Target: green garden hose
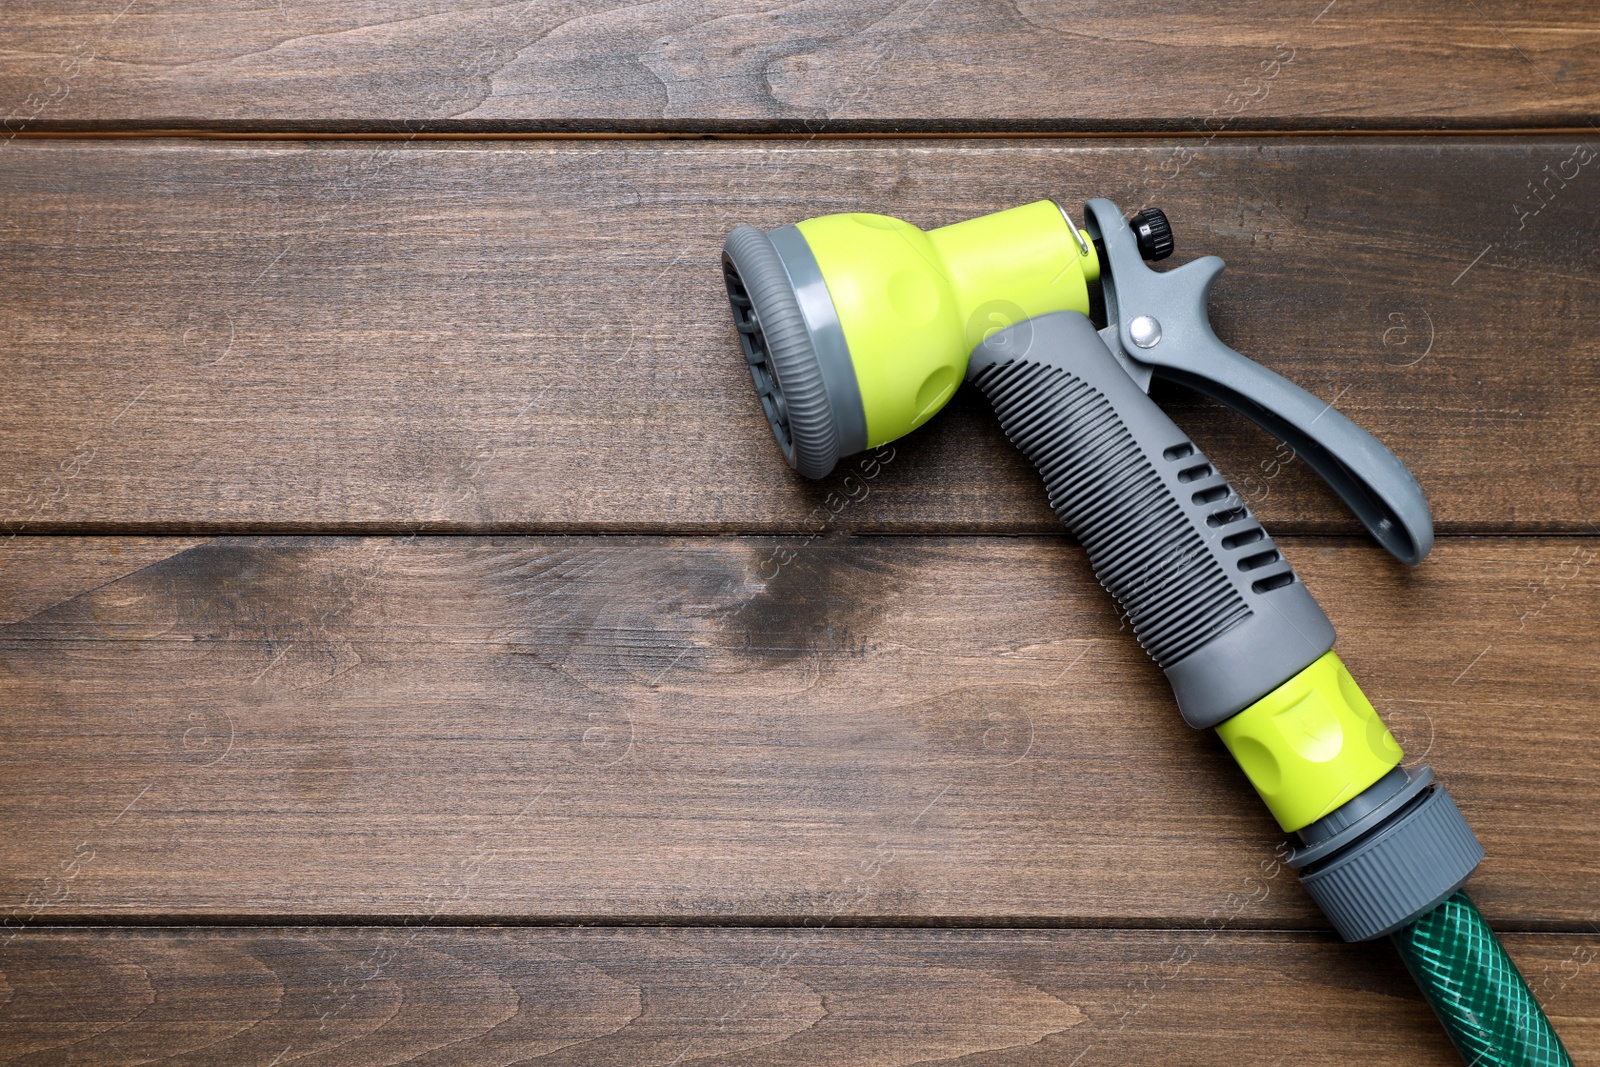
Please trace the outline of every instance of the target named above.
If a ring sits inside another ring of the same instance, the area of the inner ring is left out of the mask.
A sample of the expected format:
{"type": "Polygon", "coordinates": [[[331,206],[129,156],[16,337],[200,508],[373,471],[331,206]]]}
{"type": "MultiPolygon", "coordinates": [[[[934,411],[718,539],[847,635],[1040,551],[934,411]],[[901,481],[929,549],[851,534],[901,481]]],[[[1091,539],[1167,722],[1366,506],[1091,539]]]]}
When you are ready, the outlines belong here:
{"type": "Polygon", "coordinates": [[[1571,1067],[1571,1058],[1527,985],[1483,917],[1464,892],[1457,892],[1431,911],[1389,936],[1465,1062],[1474,1067],[1571,1067]]]}

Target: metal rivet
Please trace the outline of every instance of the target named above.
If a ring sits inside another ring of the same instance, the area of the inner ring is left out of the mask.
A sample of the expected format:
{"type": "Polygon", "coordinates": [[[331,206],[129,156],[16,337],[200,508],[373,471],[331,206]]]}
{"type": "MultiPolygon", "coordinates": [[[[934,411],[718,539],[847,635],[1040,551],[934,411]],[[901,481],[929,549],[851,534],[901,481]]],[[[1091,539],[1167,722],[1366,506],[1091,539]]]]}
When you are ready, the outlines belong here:
{"type": "Polygon", "coordinates": [[[1129,324],[1129,330],[1130,338],[1136,346],[1142,349],[1148,349],[1153,347],[1161,340],[1162,334],[1161,326],[1158,320],[1148,315],[1141,315],[1133,319],[1129,324]]]}

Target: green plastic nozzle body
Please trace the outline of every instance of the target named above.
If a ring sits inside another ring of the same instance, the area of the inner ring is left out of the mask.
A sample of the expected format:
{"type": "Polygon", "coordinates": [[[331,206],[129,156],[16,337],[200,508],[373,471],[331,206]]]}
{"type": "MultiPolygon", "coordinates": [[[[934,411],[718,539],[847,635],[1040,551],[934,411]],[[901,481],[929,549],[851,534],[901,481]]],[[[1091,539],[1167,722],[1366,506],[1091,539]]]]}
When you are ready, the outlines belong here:
{"type": "Polygon", "coordinates": [[[823,275],[853,363],[865,416],[869,448],[895,440],[923,423],[947,403],[965,377],[969,355],[986,336],[1034,316],[1062,310],[1089,311],[1089,286],[1099,279],[1100,266],[1093,246],[1054,201],[1044,200],[925,232],[906,222],[883,215],[862,213],[826,215],[796,224],[823,275]]]}

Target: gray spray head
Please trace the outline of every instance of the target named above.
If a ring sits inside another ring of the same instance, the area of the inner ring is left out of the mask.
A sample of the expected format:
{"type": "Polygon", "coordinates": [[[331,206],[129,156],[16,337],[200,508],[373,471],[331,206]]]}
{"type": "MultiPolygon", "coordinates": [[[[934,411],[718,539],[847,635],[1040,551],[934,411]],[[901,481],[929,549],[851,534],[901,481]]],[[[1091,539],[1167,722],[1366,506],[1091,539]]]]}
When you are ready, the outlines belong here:
{"type": "Polygon", "coordinates": [[[837,314],[813,254],[796,226],[781,227],[768,233],[751,226],[739,226],[725,240],[723,258],[724,278],[744,354],[770,427],[790,465],[807,478],[822,478],[832,471],[840,458],[866,450],[867,433],[864,409],[849,352],[837,314]]]}

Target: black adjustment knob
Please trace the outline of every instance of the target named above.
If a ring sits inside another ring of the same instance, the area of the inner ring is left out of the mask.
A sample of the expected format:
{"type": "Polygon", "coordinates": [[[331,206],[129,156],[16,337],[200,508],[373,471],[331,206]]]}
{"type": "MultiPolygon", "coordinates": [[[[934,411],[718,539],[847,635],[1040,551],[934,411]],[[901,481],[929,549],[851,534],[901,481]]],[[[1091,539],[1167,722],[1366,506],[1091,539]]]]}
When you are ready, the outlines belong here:
{"type": "Polygon", "coordinates": [[[1137,213],[1129,222],[1136,236],[1139,250],[1144,260],[1155,261],[1165,259],[1173,253],[1175,244],[1170,224],[1163,211],[1156,208],[1145,208],[1137,213]]]}

